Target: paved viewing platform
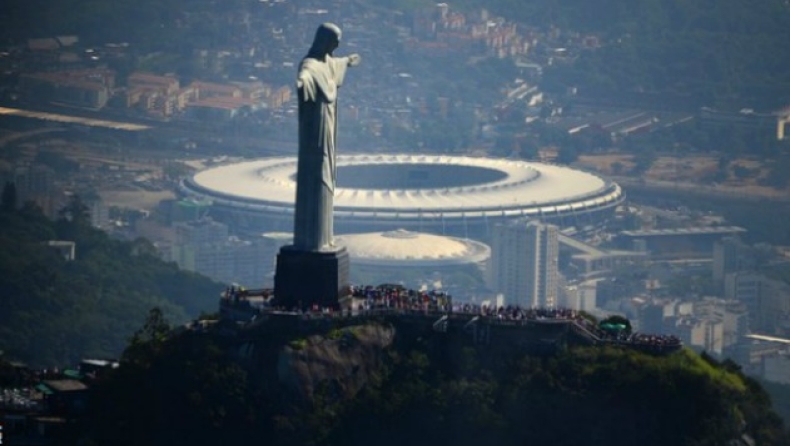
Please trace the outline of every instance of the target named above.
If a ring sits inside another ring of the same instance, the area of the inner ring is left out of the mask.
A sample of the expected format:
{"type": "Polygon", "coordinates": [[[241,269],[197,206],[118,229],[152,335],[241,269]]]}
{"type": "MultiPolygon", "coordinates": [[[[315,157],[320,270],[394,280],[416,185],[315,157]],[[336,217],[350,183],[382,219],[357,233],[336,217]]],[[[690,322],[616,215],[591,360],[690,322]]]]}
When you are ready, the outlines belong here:
{"type": "Polygon", "coordinates": [[[581,343],[592,345],[607,345],[627,347],[650,353],[659,354],[671,353],[683,347],[682,341],[676,336],[663,334],[629,333],[624,329],[607,329],[597,324],[590,316],[576,310],[561,308],[522,308],[514,305],[496,307],[466,303],[454,303],[450,295],[442,291],[422,291],[410,290],[398,285],[352,286],[351,295],[337,308],[313,306],[306,308],[285,308],[277,306],[273,290],[267,289],[252,290],[229,288],[219,301],[221,318],[230,319],[247,326],[259,326],[268,322],[279,321],[299,322],[305,324],[327,322],[351,323],[358,321],[381,319],[430,325],[434,332],[459,331],[470,334],[476,343],[489,343],[498,337],[514,337],[532,330],[542,335],[538,338],[549,343],[556,342],[559,337],[571,335],[581,343]]]}

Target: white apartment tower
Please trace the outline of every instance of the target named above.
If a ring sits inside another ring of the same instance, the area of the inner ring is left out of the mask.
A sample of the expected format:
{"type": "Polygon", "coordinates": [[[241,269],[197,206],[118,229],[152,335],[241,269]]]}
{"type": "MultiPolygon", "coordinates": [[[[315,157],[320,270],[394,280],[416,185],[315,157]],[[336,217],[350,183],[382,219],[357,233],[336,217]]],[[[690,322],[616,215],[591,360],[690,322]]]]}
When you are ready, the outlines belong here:
{"type": "Polygon", "coordinates": [[[497,292],[504,294],[506,304],[526,307],[550,307],[556,305],[559,283],[558,261],[559,249],[557,226],[531,221],[520,220],[496,226],[493,235],[489,278],[491,287],[497,292]]]}
{"type": "Polygon", "coordinates": [[[713,252],[713,279],[715,284],[722,286],[725,280],[725,276],[730,273],[753,269],[755,265],[753,252],[752,248],[744,243],[739,239],[735,237],[726,237],[714,243],[713,252]]]}

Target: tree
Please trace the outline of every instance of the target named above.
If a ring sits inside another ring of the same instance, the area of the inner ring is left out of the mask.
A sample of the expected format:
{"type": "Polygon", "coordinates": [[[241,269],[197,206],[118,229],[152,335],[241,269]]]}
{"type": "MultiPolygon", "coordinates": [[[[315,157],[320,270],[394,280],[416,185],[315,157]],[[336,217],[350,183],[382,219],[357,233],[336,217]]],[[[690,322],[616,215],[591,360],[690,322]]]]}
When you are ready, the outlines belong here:
{"type": "Polygon", "coordinates": [[[135,332],[131,339],[128,347],[124,352],[122,360],[135,364],[147,366],[153,359],[161,349],[170,334],[171,328],[170,324],[159,307],[155,307],[150,310],[147,318],[142,328],[135,332]]]}
{"type": "Polygon", "coordinates": [[[70,197],[69,201],[63,208],[59,210],[59,215],[61,219],[71,222],[76,226],[90,225],[90,211],[87,205],[84,203],[79,195],[74,194],[70,197]]]}
{"type": "Polygon", "coordinates": [[[159,307],[156,307],[151,309],[143,327],[134,334],[131,340],[131,344],[146,342],[163,342],[167,337],[171,329],[169,322],[159,307]]]}
{"type": "Polygon", "coordinates": [[[152,334],[163,332],[166,325],[163,315],[180,325],[199,314],[216,308],[216,296],[225,286],[195,273],[180,271],[175,263],[167,263],[156,257],[149,242],[142,240],[131,242],[112,239],[108,234],[89,226],[78,228],[65,219],[53,222],[32,204],[27,204],[13,212],[0,212],[0,293],[3,309],[0,313],[0,348],[11,358],[25,362],[37,368],[71,364],[83,357],[119,357],[130,338],[146,319],[150,309],[156,307],[162,311],[150,318],[149,331],[139,331],[137,339],[160,338],[152,334]],[[49,240],[70,240],[76,243],[76,259],[68,261],[44,243],[49,240]],[[30,321],[47,321],[41,325],[30,321]]]}

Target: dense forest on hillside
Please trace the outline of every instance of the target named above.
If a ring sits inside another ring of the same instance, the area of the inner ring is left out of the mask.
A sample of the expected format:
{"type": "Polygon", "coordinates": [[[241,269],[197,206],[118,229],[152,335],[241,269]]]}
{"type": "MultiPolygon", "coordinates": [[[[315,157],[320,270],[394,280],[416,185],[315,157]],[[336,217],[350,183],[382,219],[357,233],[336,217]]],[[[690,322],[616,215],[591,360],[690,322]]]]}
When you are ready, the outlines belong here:
{"type": "Polygon", "coordinates": [[[162,262],[156,255],[154,247],[144,240],[127,242],[111,239],[106,233],[91,227],[84,207],[77,198],[65,209],[61,218],[54,222],[45,217],[37,207],[28,204],[16,209],[5,201],[0,214],[0,349],[8,359],[22,360],[35,367],[63,366],[76,364],[83,357],[118,358],[135,329],[140,326],[151,307],[161,308],[173,321],[184,322],[199,315],[203,311],[214,311],[222,286],[204,277],[179,270],[175,264],[162,262]],[[56,250],[46,245],[49,240],[75,241],[77,256],[69,262],[56,250]]]}
{"type": "MultiPolygon", "coordinates": [[[[554,63],[545,73],[546,87],[558,90],[565,86],[578,86],[581,94],[595,96],[630,93],[650,94],[669,103],[676,101],[688,104],[767,110],[788,105],[790,101],[790,18],[790,6],[782,0],[765,0],[755,3],[736,0],[515,0],[460,0],[451,3],[451,7],[470,11],[485,8],[510,20],[547,30],[553,27],[560,30],[560,41],[578,33],[600,35],[601,47],[583,50],[571,63],[554,63]]],[[[133,48],[143,53],[151,51],[187,52],[197,48],[235,48],[250,36],[237,34],[227,27],[228,16],[259,11],[260,2],[249,0],[214,2],[203,0],[6,0],[0,14],[0,39],[10,42],[27,38],[73,33],[89,43],[130,42],[133,48]]],[[[431,7],[434,2],[422,0],[395,1],[379,0],[370,5],[412,11],[422,6],[431,7]]]]}
{"type": "MultiPolygon", "coordinates": [[[[475,444],[630,445],[741,445],[744,433],[761,445],[789,445],[781,420],[771,409],[769,397],[756,382],[745,376],[730,362],[720,363],[685,349],[667,356],[652,356],[627,349],[570,346],[552,355],[529,355],[522,349],[477,347],[462,339],[429,332],[416,336],[398,334],[366,386],[351,398],[339,391],[348,375],[326,376],[307,404],[286,396],[274,370],[282,368],[282,352],[295,349],[294,334],[278,330],[278,339],[267,336],[256,341],[256,349],[279,349],[264,363],[239,359],[232,336],[209,332],[184,332],[168,337],[166,321],[155,313],[123,356],[122,366],[97,385],[95,405],[81,432],[91,432],[95,441],[116,444],[226,444],[260,438],[274,445],[332,445],[475,444]],[[139,410],[141,400],[152,410],[139,410]]],[[[355,349],[357,326],[330,330],[323,340],[311,339],[311,345],[338,342],[341,349],[355,349]]]]}

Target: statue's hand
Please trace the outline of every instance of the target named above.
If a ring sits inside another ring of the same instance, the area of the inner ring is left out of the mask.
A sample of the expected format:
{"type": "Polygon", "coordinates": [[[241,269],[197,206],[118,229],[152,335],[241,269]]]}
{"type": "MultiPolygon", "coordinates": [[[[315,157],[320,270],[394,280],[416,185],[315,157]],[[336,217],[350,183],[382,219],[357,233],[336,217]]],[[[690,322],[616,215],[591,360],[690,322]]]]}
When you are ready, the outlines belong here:
{"type": "Polygon", "coordinates": [[[348,56],[348,66],[358,66],[361,61],[361,57],[360,55],[355,53],[348,56]]]}
{"type": "Polygon", "coordinates": [[[316,88],[315,84],[310,77],[306,72],[300,72],[297,78],[296,86],[298,90],[302,90],[304,100],[309,101],[315,101],[316,97],[316,88]]]}
{"type": "Polygon", "coordinates": [[[301,72],[298,74],[297,81],[297,88],[301,88],[309,81],[307,73],[301,72]]]}

